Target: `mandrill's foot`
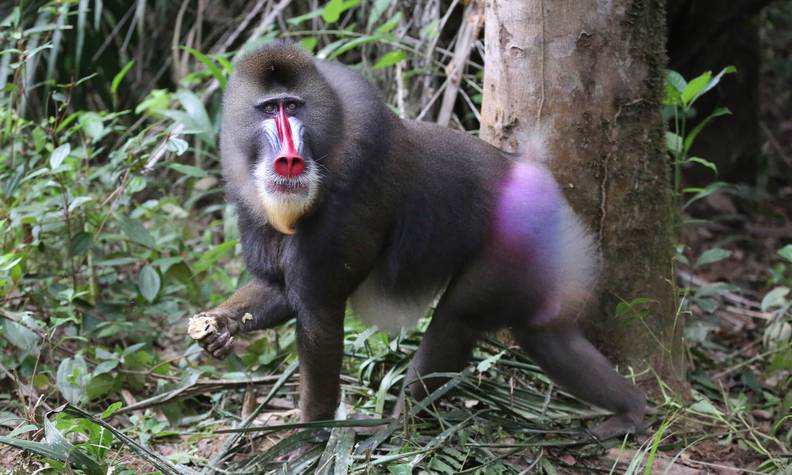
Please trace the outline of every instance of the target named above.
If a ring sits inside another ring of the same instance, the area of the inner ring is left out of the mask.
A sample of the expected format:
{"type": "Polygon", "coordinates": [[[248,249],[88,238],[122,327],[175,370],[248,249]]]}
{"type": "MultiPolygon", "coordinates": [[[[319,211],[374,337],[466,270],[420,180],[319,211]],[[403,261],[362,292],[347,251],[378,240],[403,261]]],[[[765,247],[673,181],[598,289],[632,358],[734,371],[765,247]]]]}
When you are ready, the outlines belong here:
{"type": "Polygon", "coordinates": [[[622,414],[612,416],[603,422],[594,427],[590,432],[597,440],[602,441],[616,437],[620,437],[629,434],[633,434],[640,437],[645,431],[646,427],[642,420],[642,414],[622,414]]]}
{"type": "Polygon", "coordinates": [[[188,334],[199,343],[200,346],[207,352],[217,359],[223,359],[230,353],[233,346],[234,337],[239,331],[239,322],[233,316],[222,310],[215,309],[210,311],[199,313],[190,318],[188,329],[188,334]]]}

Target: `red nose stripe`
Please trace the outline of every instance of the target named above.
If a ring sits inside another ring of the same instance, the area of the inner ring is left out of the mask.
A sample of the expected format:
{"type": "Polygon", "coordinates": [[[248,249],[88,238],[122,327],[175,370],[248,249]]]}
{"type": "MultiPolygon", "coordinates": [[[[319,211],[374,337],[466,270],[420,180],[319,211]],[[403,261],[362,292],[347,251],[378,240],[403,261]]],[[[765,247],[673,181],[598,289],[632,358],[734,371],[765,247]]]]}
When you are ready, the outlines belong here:
{"type": "Polygon", "coordinates": [[[305,170],[305,164],[303,159],[298,153],[295,148],[295,142],[288,117],[285,112],[282,102],[275,120],[278,134],[281,142],[281,149],[277,155],[274,162],[274,169],[277,174],[287,177],[292,177],[300,175],[305,170]]]}
{"type": "Polygon", "coordinates": [[[283,149],[280,153],[289,156],[298,155],[296,150],[295,150],[291,127],[287,116],[285,112],[282,102],[279,106],[279,111],[276,117],[276,123],[279,136],[283,145],[283,149]]]}

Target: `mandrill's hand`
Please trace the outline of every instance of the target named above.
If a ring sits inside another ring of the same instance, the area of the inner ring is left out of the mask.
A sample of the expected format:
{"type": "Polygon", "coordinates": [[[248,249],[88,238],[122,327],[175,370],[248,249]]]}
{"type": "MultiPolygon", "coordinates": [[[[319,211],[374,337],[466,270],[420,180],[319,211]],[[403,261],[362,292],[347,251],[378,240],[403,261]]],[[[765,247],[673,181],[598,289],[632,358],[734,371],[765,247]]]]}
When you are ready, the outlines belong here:
{"type": "MultiPolygon", "coordinates": [[[[188,326],[188,334],[202,346],[205,350],[214,357],[220,359],[224,359],[230,352],[233,346],[234,336],[239,332],[240,324],[237,317],[221,309],[215,309],[205,312],[199,313],[190,318],[188,326]]],[[[247,313],[244,318],[248,316],[247,313]]]]}

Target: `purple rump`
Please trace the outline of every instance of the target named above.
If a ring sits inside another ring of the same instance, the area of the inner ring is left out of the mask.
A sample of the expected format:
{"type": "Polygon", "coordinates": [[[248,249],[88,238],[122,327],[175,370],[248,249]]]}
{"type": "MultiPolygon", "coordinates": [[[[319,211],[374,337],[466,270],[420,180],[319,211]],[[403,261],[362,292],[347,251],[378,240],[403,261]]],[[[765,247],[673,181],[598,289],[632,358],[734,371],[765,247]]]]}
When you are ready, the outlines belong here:
{"type": "Polygon", "coordinates": [[[561,208],[563,199],[551,173],[541,165],[528,162],[519,162],[514,165],[501,185],[495,217],[494,230],[494,252],[511,260],[514,264],[532,271],[548,271],[554,268],[559,256],[561,208]]]}

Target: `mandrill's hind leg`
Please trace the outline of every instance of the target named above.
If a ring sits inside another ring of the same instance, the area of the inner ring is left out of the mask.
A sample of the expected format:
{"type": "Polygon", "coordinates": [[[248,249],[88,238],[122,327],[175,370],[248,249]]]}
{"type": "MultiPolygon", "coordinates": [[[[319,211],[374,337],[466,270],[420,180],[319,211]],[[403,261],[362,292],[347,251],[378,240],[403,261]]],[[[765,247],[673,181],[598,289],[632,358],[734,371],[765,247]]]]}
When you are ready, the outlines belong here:
{"type": "Polygon", "coordinates": [[[598,439],[602,440],[630,433],[642,432],[642,420],[646,410],[645,398],[641,390],[629,382],[612,368],[608,360],[585,338],[577,327],[571,323],[557,323],[538,328],[525,327],[514,330],[514,336],[523,348],[553,380],[577,397],[614,413],[612,417],[594,428],[592,432],[598,439]]]}
{"type": "Polygon", "coordinates": [[[459,372],[467,365],[471,357],[473,348],[477,340],[478,332],[459,319],[452,313],[447,310],[447,306],[441,301],[412,361],[404,381],[402,392],[394,412],[396,417],[401,413],[406,395],[418,400],[423,399],[448,380],[438,377],[426,378],[433,373],[442,373],[459,372]]]}

